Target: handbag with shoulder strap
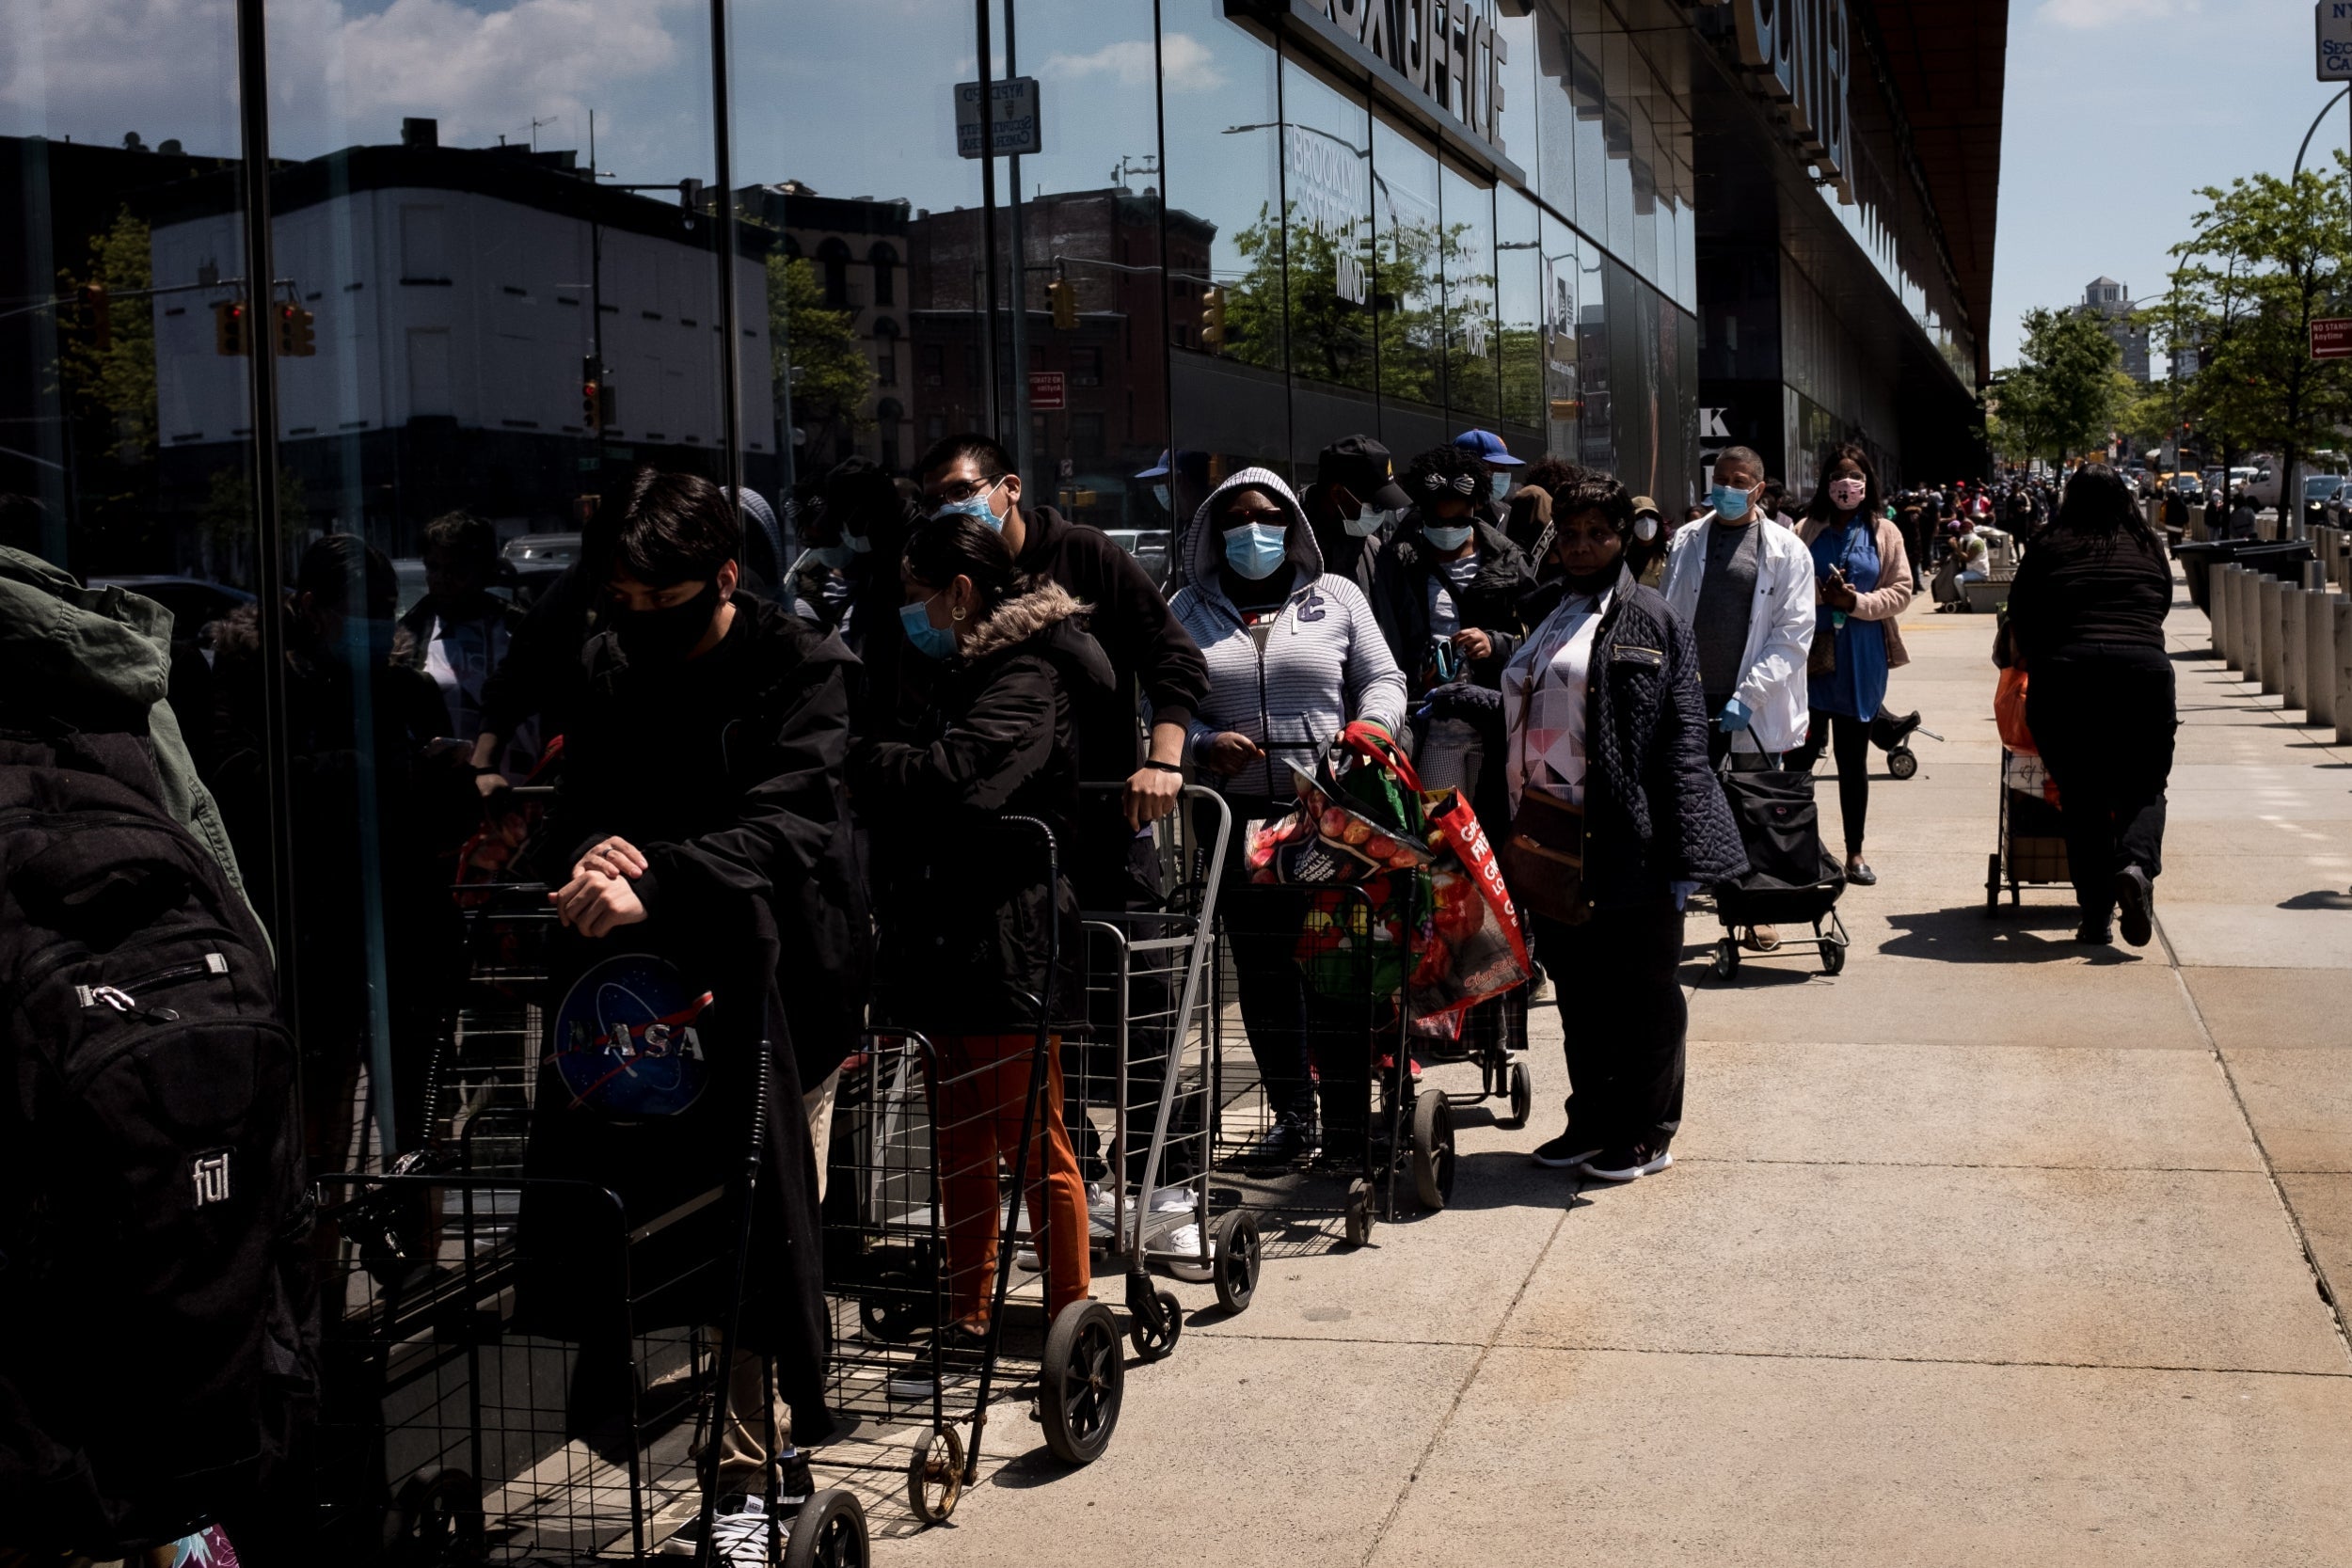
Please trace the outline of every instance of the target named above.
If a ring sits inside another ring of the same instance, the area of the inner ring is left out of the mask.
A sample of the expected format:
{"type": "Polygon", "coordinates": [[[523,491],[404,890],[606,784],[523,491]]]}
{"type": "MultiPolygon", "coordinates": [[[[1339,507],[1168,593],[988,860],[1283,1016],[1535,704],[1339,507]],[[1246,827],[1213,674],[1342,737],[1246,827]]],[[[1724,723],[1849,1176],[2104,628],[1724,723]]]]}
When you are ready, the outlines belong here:
{"type": "MultiPolygon", "coordinates": [[[[1498,857],[1514,901],[1523,911],[1564,925],[1581,925],[1591,914],[1581,885],[1585,846],[1585,816],[1582,808],[1532,786],[1525,788],[1498,857]]],[[[1527,777],[1525,713],[1519,724],[1520,777],[1527,777]]],[[[1532,706],[1533,681],[1528,695],[1532,706]]]]}

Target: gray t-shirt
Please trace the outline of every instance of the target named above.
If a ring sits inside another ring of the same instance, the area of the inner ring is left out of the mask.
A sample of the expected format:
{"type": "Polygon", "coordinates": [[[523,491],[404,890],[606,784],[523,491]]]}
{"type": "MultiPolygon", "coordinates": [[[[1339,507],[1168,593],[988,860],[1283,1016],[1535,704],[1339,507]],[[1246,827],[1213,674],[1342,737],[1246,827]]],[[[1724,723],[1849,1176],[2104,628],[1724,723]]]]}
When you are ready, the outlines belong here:
{"type": "Polygon", "coordinates": [[[1728,529],[1719,521],[1710,523],[1704,537],[1705,566],[1692,623],[1702,689],[1711,707],[1735,692],[1745,671],[1744,658],[1758,572],[1758,529],[1768,525],[1756,522],[1728,529]]]}

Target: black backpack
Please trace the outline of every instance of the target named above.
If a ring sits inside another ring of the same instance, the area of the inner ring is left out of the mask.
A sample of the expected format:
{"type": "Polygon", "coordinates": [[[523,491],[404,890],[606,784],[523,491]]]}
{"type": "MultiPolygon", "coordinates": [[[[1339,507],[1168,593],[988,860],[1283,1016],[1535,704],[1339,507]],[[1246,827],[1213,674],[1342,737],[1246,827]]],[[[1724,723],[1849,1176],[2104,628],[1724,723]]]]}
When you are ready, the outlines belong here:
{"type": "Polygon", "coordinates": [[[315,1394],[315,1341],[295,1049],[278,1012],[270,953],[255,918],[218,863],[164,810],[153,763],[136,735],[50,733],[0,721],[0,1546],[109,1557],[188,1532],[264,1487],[315,1394]]]}

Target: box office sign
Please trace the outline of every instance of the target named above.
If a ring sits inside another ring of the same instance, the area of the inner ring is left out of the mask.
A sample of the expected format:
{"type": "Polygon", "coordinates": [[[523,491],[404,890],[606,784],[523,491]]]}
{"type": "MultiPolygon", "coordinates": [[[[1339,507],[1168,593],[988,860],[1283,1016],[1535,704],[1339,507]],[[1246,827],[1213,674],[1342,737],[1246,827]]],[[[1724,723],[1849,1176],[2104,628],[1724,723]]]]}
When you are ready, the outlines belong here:
{"type": "Polygon", "coordinates": [[[1227,15],[1259,21],[1288,21],[1336,47],[1330,52],[1359,68],[1368,64],[1380,68],[1368,72],[1376,86],[1392,89],[1386,96],[1474,144],[1513,178],[1522,173],[1504,157],[1500,126],[1504,95],[1498,70],[1508,58],[1507,43],[1492,28],[1486,7],[1468,0],[1224,0],[1227,15]]]}
{"type": "Polygon", "coordinates": [[[1846,0],[1731,0],[1742,62],[1759,73],[1762,88],[1788,105],[1791,129],[1821,177],[1836,190],[1840,204],[1852,204],[1849,92],[1852,65],[1846,0]]]}

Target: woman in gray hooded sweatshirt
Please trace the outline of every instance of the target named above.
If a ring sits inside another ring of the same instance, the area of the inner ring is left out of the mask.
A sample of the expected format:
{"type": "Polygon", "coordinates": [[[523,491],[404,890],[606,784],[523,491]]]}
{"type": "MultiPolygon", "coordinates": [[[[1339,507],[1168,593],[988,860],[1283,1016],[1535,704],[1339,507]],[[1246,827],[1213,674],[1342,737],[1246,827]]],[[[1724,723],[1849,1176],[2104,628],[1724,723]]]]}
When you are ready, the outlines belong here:
{"type": "MultiPolygon", "coordinates": [[[[1197,511],[1185,540],[1186,584],[1171,600],[1170,610],[1202,652],[1210,687],[1190,725],[1191,758],[1226,796],[1236,825],[1226,870],[1226,926],[1234,956],[1242,1015],[1275,1123],[1250,1154],[1251,1163],[1275,1165],[1309,1157],[1316,1150],[1315,1088],[1309,1070],[1310,1040],[1361,1042],[1367,1037],[1363,1006],[1336,1004],[1309,990],[1292,955],[1306,911],[1302,889],[1248,886],[1242,863],[1243,824],[1286,812],[1295,798],[1291,764],[1311,772],[1316,757],[1349,721],[1367,721],[1395,733],[1403,723],[1406,688],[1362,592],[1351,581],[1327,572],[1311,526],[1292,490],[1271,471],[1249,467],[1226,479],[1197,511]]],[[[1335,1143],[1361,1138],[1366,1101],[1367,1051],[1359,1043],[1319,1060],[1327,1128],[1335,1143]]]]}

